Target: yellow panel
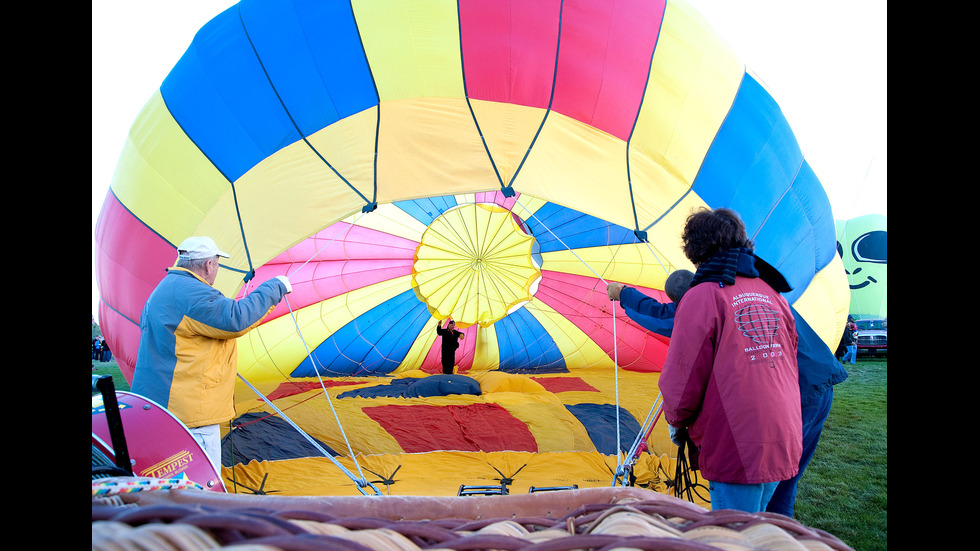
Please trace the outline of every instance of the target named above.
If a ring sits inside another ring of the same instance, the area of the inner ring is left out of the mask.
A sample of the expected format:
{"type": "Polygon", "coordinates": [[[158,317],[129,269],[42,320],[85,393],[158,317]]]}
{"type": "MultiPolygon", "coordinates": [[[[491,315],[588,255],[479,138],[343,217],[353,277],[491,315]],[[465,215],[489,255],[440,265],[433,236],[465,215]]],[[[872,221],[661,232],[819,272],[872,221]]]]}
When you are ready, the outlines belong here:
{"type": "MultiPolygon", "coordinates": [[[[610,487],[616,466],[616,458],[595,452],[536,453],[520,452],[445,452],[418,454],[358,456],[356,465],[360,465],[367,480],[386,496],[456,496],[460,485],[496,486],[500,484],[501,473],[514,479],[508,490],[510,495],[527,494],[531,486],[540,487],[570,486],[576,484],[581,488],[610,487]],[[378,481],[380,476],[394,479],[394,484],[387,486],[378,481]]],[[[291,460],[258,462],[222,468],[222,476],[232,493],[233,479],[243,486],[236,489],[240,493],[249,492],[242,487],[259,488],[265,481],[264,490],[283,496],[362,496],[361,492],[349,478],[327,458],[304,458],[291,460]]],[[[662,479],[663,472],[674,473],[674,466],[667,456],[660,458],[643,455],[636,468],[638,482],[650,485],[652,490],[666,495],[670,491],[662,479]]],[[[341,456],[338,460],[349,472],[357,473],[355,461],[341,456]]],[[[475,496],[467,499],[496,499],[492,497],[475,496]]],[[[366,488],[370,495],[374,491],[366,488]]]]}
{"type": "Polygon", "coordinates": [[[515,203],[511,211],[526,222],[531,220],[535,213],[542,207],[547,204],[546,200],[528,195],[517,195],[515,203]]]}
{"type": "Polygon", "coordinates": [[[631,174],[634,187],[640,226],[645,227],[655,220],[691,185],[714,138],[733,102],[744,73],[744,67],[695,9],[681,2],[668,2],[641,109],[631,140],[631,174]]]}
{"type": "Polygon", "coordinates": [[[581,451],[595,451],[595,446],[581,422],[552,394],[547,392],[530,394],[514,392],[496,392],[484,395],[486,403],[495,403],[506,409],[513,417],[525,423],[537,443],[538,452],[581,451]]]}
{"type": "MultiPolygon", "coordinates": [[[[228,181],[187,137],[170,114],[158,90],[146,104],[131,128],[118,163],[111,187],[118,199],[140,219],[165,239],[176,245],[188,236],[199,235],[197,228],[201,220],[230,188],[228,181]],[[182,216],[174,216],[173,212],[181,212],[182,216]]],[[[234,243],[217,241],[224,251],[234,243]]]]}
{"type": "Polygon", "coordinates": [[[352,4],[360,35],[382,103],[399,99],[423,97],[445,97],[460,98],[464,96],[460,53],[458,19],[456,3],[448,0],[436,0],[389,2],[378,2],[371,0],[354,0],[352,4]]]}
{"type": "MultiPolygon", "coordinates": [[[[259,163],[236,181],[234,196],[230,189],[221,198],[218,206],[204,218],[197,230],[206,235],[210,235],[230,253],[235,266],[248,269],[240,234],[244,230],[252,266],[260,266],[286,249],[353,212],[359,212],[367,202],[341,180],[305,142],[297,141],[259,163]]],[[[338,122],[310,137],[310,141],[322,156],[370,201],[373,194],[373,174],[375,110],[370,109],[338,122]]],[[[237,291],[237,287],[230,290],[223,289],[229,296],[237,291]]]]}
{"type": "Polygon", "coordinates": [[[626,145],[623,141],[574,119],[552,112],[549,116],[514,184],[515,190],[572,208],[628,228],[634,227],[629,188],[626,176],[626,145]]]}
{"type": "Polygon", "coordinates": [[[509,185],[521,161],[529,148],[538,129],[546,114],[546,110],[532,107],[479,100],[471,100],[470,104],[474,115],[478,123],[503,184],[509,185]]]}
{"type": "Polygon", "coordinates": [[[421,222],[393,204],[389,203],[378,204],[378,208],[369,213],[358,213],[345,219],[349,223],[355,223],[359,226],[394,235],[417,242],[421,240],[422,235],[427,227],[421,222]]]}
{"type": "Polygon", "coordinates": [[[481,370],[496,369],[500,362],[498,345],[496,331],[494,326],[484,327],[477,325],[475,350],[473,362],[473,370],[481,370]]]}
{"type": "MultiPolygon", "coordinates": [[[[620,405],[642,424],[657,399],[659,374],[597,368],[576,370],[571,374],[540,375],[536,378],[580,378],[601,392],[562,392],[553,394],[543,390],[527,377],[496,372],[472,373],[486,390],[483,396],[450,396],[425,399],[359,398],[336,399],[337,395],[357,386],[339,386],[328,390],[362,472],[371,481],[394,475],[395,483],[387,488],[377,482],[380,491],[393,495],[455,495],[460,485],[499,485],[500,473],[514,478],[510,494],[527,493],[530,486],[552,486],[609,487],[617,462],[615,457],[593,452],[460,452],[452,451],[408,454],[395,451],[364,451],[397,449],[397,443],[363,412],[364,407],[397,403],[402,404],[461,405],[481,403],[497,403],[525,422],[531,422],[530,431],[548,447],[592,447],[580,423],[559,412],[562,404],[615,403],[617,384],[620,390],[620,405]],[[527,379],[521,384],[509,380],[519,378],[527,379]]],[[[256,489],[268,472],[265,488],[284,495],[361,495],[353,482],[326,458],[307,458],[281,461],[256,462],[223,469],[223,476],[256,489]]],[[[346,446],[322,391],[312,391],[277,401],[282,409],[310,434],[346,455],[346,446]]],[[[651,454],[642,454],[636,465],[637,481],[663,493],[668,491],[661,478],[663,473],[673,474],[676,449],[669,441],[665,423],[661,418],[648,441],[651,454]]],[[[238,412],[265,411],[267,406],[257,401],[251,391],[240,384],[236,394],[238,412]]],[[[371,385],[384,379],[376,377],[349,378],[344,380],[371,385]]],[[[339,457],[338,461],[355,474],[359,471],[350,457],[339,457]]],[[[276,384],[255,384],[261,392],[269,393],[276,384]]]]}
{"type": "Polygon", "coordinates": [[[381,107],[381,124],[378,151],[378,197],[381,202],[482,191],[493,191],[500,188],[465,101],[461,99],[415,98],[384,103],[381,107]]]}
{"type": "Polygon", "coordinates": [[[590,277],[598,276],[607,281],[618,281],[662,290],[667,277],[677,268],[667,258],[652,245],[647,243],[639,243],[619,246],[582,248],[573,251],[561,250],[542,253],[542,269],[590,277]]]}
{"type": "Polygon", "coordinates": [[[836,350],[843,332],[849,308],[850,290],[843,264],[839,256],[835,254],[833,261],[815,275],[804,292],[793,305],[797,311],[828,346],[832,352],[836,350]]]}

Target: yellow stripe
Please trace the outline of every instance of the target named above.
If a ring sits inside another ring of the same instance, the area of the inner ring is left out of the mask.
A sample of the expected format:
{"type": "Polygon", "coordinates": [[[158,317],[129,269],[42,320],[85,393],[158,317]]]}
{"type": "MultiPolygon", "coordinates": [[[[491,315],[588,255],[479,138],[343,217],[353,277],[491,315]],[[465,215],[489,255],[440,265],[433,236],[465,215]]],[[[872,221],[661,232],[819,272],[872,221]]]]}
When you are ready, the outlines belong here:
{"type": "Polygon", "coordinates": [[[485,370],[498,369],[500,360],[498,342],[495,325],[484,327],[477,325],[475,351],[473,365],[473,370],[485,370]]]}
{"type": "Polygon", "coordinates": [[[732,104],[744,73],[744,67],[708,25],[695,9],[682,2],[668,2],[641,110],[631,139],[630,166],[640,226],[644,228],[654,221],[690,187],[715,136],[732,104]]]}
{"type": "Polygon", "coordinates": [[[484,191],[499,190],[499,184],[464,99],[414,98],[384,103],[381,107],[381,123],[378,150],[378,197],[381,202],[484,191]]]}
{"type": "Polygon", "coordinates": [[[382,103],[407,98],[446,97],[463,98],[463,87],[456,2],[445,0],[431,0],[391,2],[378,2],[371,0],[354,0],[352,4],[360,35],[382,103]]]}
{"type": "Polygon", "coordinates": [[[850,290],[840,257],[835,254],[834,259],[814,276],[801,296],[794,302],[793,306],[832,351],[836,350],[843,332],[850,303],[850,290]]]}
{"type": "MultiPolygon", "coordinates": [[[[228,182],[189,139],[175,122],[158,91],[148,101],[132,126],[121,154],[111,186],[118,199],[141,220],[171,243],[179,243],[188,236],[194,235],[205,213],[213,209],[230,187],[228,182]]],[[[233,243],[214,237],[222,250],[232,251],[233,243]]]]}

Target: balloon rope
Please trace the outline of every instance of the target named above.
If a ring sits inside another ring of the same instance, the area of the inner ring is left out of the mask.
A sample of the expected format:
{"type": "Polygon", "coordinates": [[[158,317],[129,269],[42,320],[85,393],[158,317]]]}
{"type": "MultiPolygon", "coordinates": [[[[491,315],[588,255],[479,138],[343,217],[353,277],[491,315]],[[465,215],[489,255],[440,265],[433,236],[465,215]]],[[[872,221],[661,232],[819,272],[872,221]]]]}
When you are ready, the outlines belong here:
{"type": "MultiPolygon", "coordinates": [[[[296,331],[306,351],[306,357],[309,358],[316,374],[322,390],[332,411],[351,458],[361,479],[355,481],[359,484],[369,484],[364,476],[351,445],[320,374],[319,362],[313,356],[298,324],[296,316],[286,295],[284,295],[283,300],[288,309],[296,331]]],[[[339,234],[318,248],[298,269],[293,272],[293,276],[321,253],[326,248],[339,238],[339,234]]],[[[284,415],[267,397],[259,393],[263,400],[271,406],[288,422],[309,440],[309,436],[284,415]]],[[[358,220],[364,214],[363,212],[356,215],[343,235],[346,237],[358,220]]],[[[257,393],[259,392],[239,374],[242,379],[257,393]]],[[[317,448],[326,455],[330,457],[322,448],[314,443],[317,448]]],[[[266,346],[266,355],[270,352],[266,346]]],[[[260,342],[264,343],[259,333],[260,342]]]]}
{"type": "MultiPolygon", "coordinates": [[[[367,481],[362,473],[359,480],[345,467],[335,459],[325,450],[310,436],[290,419],[263,394],[256,388],[243,376],[239,372],[238,377],[248,386],[280,416],[303,436],[319,451],[332,462],[352,480],[356,483],[358,488],[362,494],[367,495],[363,487],[367,486],[373,489],[376,495],[383,495],[374,485],[367,481]]],[[[352,458],[357,466],[356,458],[352,458]]]]}
{"type": "MultiPolygon", "coordinates": [[[[621,470],[622,460],[621,456],[622,452],[620,448],[620,404],[618,367],[618,348],[617,329],[615,309],[615,301],[613,301],[612,308],[613,348],[614,372],[615,396],[616,437],[615,450],[617,461],[617,472],[621,470]]],[[[541,225],[603,283],[608,284],[608,282],[599,274],[583,259],[545,224],[540,220],[527,208],[518,199],[514,202],[532,218],[541,225]]]]}
{"type": "Polygon", "coordinates": [[[637,434],[627,453],[627,457],[622,466],[617,468],[617,473],[613,480],[613,485],[615,485],[616,478],[621,478],[623,487],[626,485],[626,475],[627,469],[632,467],[635,463],[638,456],[638,451],[640,444],[648,439],[654,427],[662,414],[662,410],[661,395],[658,394],[653,406],[648,414],[641,428],[637,434]]]}
{"type": "MultiPolygon", "coordinates": [[[[619,445],[620,439],[620,406],[618,366],[618,344],[616,312],[615,301],[612,301],[613,353],[616,408],[616,423],[617,435],[616,444],[617,466],[617,476],[623,476],[626,466],[631,465],[635,460],[636,451],[640,442],[645,441],[652,429],[653,425],[644,431],[642,427],[627,453],[625,463],[623,462],[619,445]],[[644,434],[648,435],[641,440],[638,438],[644,434]]],[[[515,203],[519,207],[544,228],[570,252],[602,282],[608,284],[606,280],[600,275],[545,224],[516,198],[515,203]]],[[[659,419],[663,404],[658,405],[661,398],[659,394],[647,415],[645,424],[657,410],[653,421],[654,425],[659,419]]],[[[643,241],[664,270],[669,273],[670,271],[648,241],[643,241]]],[[[614,250],[618,251],[622,244],[614,250]]],[[[615,476],[612,484],[615,484],[615,476]]]]}

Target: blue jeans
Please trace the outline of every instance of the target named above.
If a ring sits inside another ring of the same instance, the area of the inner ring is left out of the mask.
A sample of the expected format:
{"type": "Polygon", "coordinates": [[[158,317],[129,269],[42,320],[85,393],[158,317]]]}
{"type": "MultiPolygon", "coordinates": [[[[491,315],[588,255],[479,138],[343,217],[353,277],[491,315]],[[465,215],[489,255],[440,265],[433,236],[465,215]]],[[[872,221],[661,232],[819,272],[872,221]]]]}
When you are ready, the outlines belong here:
{"type": "Polygon", "coordinates": [[[789,517],[793,516],[798,483],[804,471],[814,454],[825,422],[831,409],[833,398],[833,387],[830,387],[822,396],[808,404],[804,405],[802,409],[803,433],[803,450],[797,475],[792,478],[779,483],[765,510],[769,512],[779,513],[789,517]]]}
{"type": "Polygon", "coordinates": [[[847,351],[841,360],[842,363],[845,362],[849,359],[851,364],[855,364],[857,347],[856,344],[851,344],[846,347],[847,351]]]}
{"type": "Polygon", "coordinates": [[[712,510],[727,509],[734,509],[751,513],[762,512],[764,511],[779,482],[773,482],[758,484],[740,484],[709,481],[710,502],[712,510]]]}

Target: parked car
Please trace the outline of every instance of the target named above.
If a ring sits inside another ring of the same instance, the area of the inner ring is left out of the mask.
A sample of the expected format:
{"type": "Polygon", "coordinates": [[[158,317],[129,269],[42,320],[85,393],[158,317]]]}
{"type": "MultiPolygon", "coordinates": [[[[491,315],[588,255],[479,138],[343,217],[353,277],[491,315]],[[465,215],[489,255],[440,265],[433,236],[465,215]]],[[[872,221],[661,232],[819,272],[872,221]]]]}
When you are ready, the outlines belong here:
{"type": "Polygon", "coordinates": [[[883,355],[887,354],[887,331],[884,319],[874,318],[856,320],[857,330],[857,354],[883,355]]]}

